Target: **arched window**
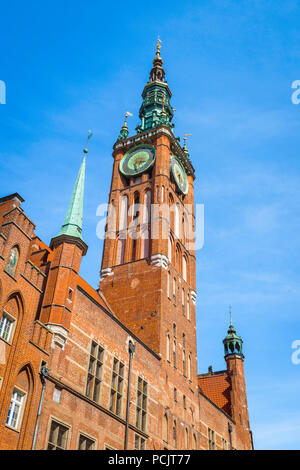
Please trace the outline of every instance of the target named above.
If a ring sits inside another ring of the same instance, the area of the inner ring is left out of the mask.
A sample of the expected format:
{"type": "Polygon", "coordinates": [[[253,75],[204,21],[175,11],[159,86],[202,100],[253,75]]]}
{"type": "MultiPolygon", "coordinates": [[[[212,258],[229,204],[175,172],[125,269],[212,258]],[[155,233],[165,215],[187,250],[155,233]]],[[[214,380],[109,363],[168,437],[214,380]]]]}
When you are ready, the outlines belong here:
{"type": "Polygon", "coordinates": [[[135,193],[134,198],[133,216],[133,220],[139,219],[140,199],[139,193],[135,193]]]}
{"type": "Polygon", "coordinates": [[[169,271],[168,270],[167,279],[167,294],[168,298],[171,298],[171,292],[170,294],[171,286],[171,275],[169,271]]]}
{"type": "Polygon", "coordinates": [[[17,247],[16,246],[11,249],[7,263],[6,268],[6,270],[12,277],[13,275],[14,277],[17,266],[19,258],[19,251],[17,247]]]}
{"type": "Polygon", "coordinates": [[[182,289],[182,309],[184,315],[185,313],[185,292],[183,287],[182,289]]]}
{"type": "Polygon", "coordinates": [[[185,254],[182,259],[182,275],[184,280],[187,281],[187,260],[185,254]]]}
{"type": "Polygon", "coordinates": [[[116,261],[116,265],[119,265],[124,263],[125,247],[125,241],[127,240],[119,238],[117,242],[117,252],[116,261]]]}
{"type": "Polygon", "coordinates": [[[175,420],[174,419],[173,426],[173,445],[175,449],[177,446],[177,425],[175,420]]]}
{"type": "Polygon", "coordinates": [[[170,361],[170,335],[168,332],[167,337],[166,352],[167,352],[166,357],[167,355],[167,361],[170,361]]]}
{"type": "Polygon", "coordinates": [[[166,414],[164,414],[163,421],[163,439],[167,444],[168,440],[168,418],[166,414]]]}
{"type": "Polygon", "coordinates": [[[183,374],[186,378],[186,354],[184,348],[183,351],[182,355],[183,359],[183,374]]]}
{"type": "Polygon", "coordinates": [[[161,195],[161,202],[164,203],[165,194],[165,190],[164,186],[162,186],[161,195]]]}
{"type": "Polygon", "coordinates": [[[177,269],[180,274],[181,272],[181,251],[179,243],[177,243],[176,248],[176,257],[175,264],[177,269]]]}
{"type": "Polygon", "coordinates": [[[119,226],[119,230],[123,230],[127,228],[127,222],[128,204],[128,198],[125,194],[125,196],[121,197],[120,210],[119,226]]]}
{"type": "Polygon", "coordinates": [[[176,279],[174,276],[173,283],[173,299],[175,303],[176,301],[176,279]]]}

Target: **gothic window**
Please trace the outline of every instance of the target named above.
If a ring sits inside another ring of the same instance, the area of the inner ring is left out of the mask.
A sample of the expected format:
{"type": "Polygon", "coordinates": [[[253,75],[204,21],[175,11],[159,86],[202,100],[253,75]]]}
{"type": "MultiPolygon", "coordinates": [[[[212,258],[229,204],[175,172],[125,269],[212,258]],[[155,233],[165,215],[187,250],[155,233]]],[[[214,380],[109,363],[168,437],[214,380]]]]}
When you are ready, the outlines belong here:
{"type": "Polygon", "coordinates": [[[140,233],[141,233],[141,258],[147,258],[149,255],[150,244],[149,237],[149,231],[148,227],[144,228],[143,228],[140,233]]]}
{"type": "Polygon", "coordinates": [[[177,243],[176,248],[176,258],[175,262],[176,264],[176,268],[180,274],[181,272],[181,251],[179,243],[177,243]]]}
{"type": "Polygon", "coordinates": [[[139,214],[140,198],[138,193],[137,192],[134,196],[133,216],[133,220],[135,220],[139,218],[139,214]]]}
{"type": "Polygon", "coordinates": [[[183,354],[182,352],[183,358],[183,375],[186,376],[186,353],[184,349],[183,350],[183,354]]]}
{"type": "Polygon", "coordinates": [[[185,292],[183,287],[182,292],[182,309],[184,315],[185,313],[185,292]]]}
{"type": "Polygon", "coordinates": [[[126,195],[121,198],[120,211],[120,217],[119,222],[120,220],[119,229],[119,230],[123,230],[127,228],[127,223],[128,205],[128,198],[126,195]]]}
{"type": "Polygon", "coordinates": [[[176,279],[174,276],[173,283],[173,299],[176,304],[176,279]]]}
{"type": "Polygon", "coordinates": [[[190,298],[188,294],[187,299],[187,319],[190,320],[190,298]]]}
{"type": "Polygon", "coordinates": [[[164,185],[163,187],[162,185],[161,196],[161,202],[164,203],[165,191],[164,185]]]}
{"type": "Polygon", "coordinates": [[[6,267],[6,271],[12,276],[14,276],[18,262],[19,256],[19,251],[17,247],[13,247],[10,252],[6,267]]]}
{"type": "Polygon", "coordinates": [[[176,339],[174,339],[173,344],[173,362],[175,369],[177,366],[177,359],[176,344],[176,339]]]}

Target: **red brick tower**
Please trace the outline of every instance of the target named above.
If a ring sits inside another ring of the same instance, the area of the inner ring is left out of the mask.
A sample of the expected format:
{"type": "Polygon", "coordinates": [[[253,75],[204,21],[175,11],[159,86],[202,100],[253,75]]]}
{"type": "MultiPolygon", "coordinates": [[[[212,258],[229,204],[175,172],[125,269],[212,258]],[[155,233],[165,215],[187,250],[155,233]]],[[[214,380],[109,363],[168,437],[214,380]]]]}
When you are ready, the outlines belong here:
{"type": "Polygon", "coordinates": [[[230,318],[230,324],[227,335],[223,342],[224,344],[225,359],[227,364],[227,371],[231,384],[230,396],[231,408],[231,415],[236,423],[236,433],[241,444],[244,445],[244,449],[252,449],[252,436],[250,428],[248,409],[246,388],[244,368],[243,342],[241,338],[237,335],[230,318]]]}
{"type": "Polygon", "coordinates": [[[184,362],[185,374],[192,377],[191,366],[196,376],[195,293],[196,288],[195,273],[195,256],[192,231],[194,224],[194,196],[193,191],[194,171],[186,147],[181,147],[173,134],[173,109],[170,104],[171,92],[166,81],[158,44],[156,56],[153,62],[150,78],[143,91],[143,103],[140,110],[141,125],[137,126],[137,134],[129,138],[126,120],[114,148],[113,156],[114,162],[110,194],[109,198],[110,210],[107,222],[102,264],[100,287],[110,305],[122,322],[126,325],[148,345],[170,362],[176,361],[175,355],[179,345],[186,356],[184,362]]]}

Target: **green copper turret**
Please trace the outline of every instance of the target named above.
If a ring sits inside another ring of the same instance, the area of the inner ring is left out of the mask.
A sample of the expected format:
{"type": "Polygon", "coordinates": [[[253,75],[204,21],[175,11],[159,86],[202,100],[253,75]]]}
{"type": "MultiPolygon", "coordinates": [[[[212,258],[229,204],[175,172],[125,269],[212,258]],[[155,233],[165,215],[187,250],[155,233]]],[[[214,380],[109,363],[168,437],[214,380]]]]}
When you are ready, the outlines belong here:
{"type": "Polygon", "coordinates": [[[136,131],[140,133],[159,126],[163,124],[168,126],[173,131],[174,124],[171,122],[174,114],[174,110],[170,104],[170,101],[172,94],[166,81],[165,80],[165,72],[162,65],[163,61],[160,55],[160,40],[158,39],[157,43],[156,56],[153,61],[153,66],[151,70],[149,80],[144,89],[142,94],[143,102],[139,112],[139,116],[141,120],[141,124],[136,127],[136,131]]]}
{"type": "Polygon", "coordinates": [[[65,219],[60,231],[57,237],[62,235],[66,235],[79,238],[83,241],[82,234],[83,206],[84,194],[85,173],[86,157],[85,154],[80,168],[75,185],[72,196],[65,219]]]}
{"type": "Polygon", "coordinates": [[[243,341],[241,337],[237,335],[233,325],[232,324],[232,320],[230,315],[230,324],[227,335],[223,341],[224,347],[224,352],[225,358],[230,355],[238,355],[243,358],[244,358],[243,351],[243,341]]]}

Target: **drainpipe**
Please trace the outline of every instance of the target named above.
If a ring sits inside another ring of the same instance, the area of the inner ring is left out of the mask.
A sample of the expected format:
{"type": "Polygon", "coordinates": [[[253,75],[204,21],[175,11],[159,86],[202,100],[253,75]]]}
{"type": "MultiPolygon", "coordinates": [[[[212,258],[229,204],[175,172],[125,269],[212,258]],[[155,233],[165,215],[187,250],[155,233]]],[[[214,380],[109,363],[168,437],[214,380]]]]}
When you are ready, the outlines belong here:
{"type": "Polygon", "coordinates": [[[40,373],[40,377],[42,385],[42,390],[40,398],[39,406],[37,414],[37,416],[34,433],[32,445],[32,450],[35,450],[35,446],[36,442],[38,428],[42,407],[46,385],[46,380],[45,380],[49,373],[49,369],[45,366],[47,365],[42,365],[41,368],[40,373]]]}
{"type": "Polygon", "coordinates": [[[230,423],[228,421],[228,430],[229,434],[230,446],[230,450],[232,450],[233,449],[232,444],[232,427],[230,423]]]}
{"type": "Polygon", "coordinates": [[[127,399],[126,420],[125,432],[124,445],[124,450],[127,450],[128,442],[129,419],[130,403],[130,397],[131,379],[131,375],[132,361],[135,350],[135,345],[130,339],[128,347],[129,359],[128,382],[127,395],[127,399]]]}

